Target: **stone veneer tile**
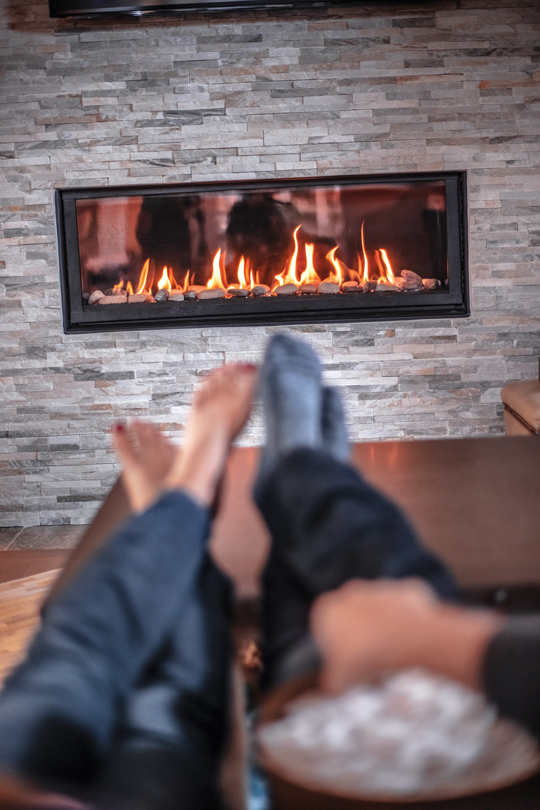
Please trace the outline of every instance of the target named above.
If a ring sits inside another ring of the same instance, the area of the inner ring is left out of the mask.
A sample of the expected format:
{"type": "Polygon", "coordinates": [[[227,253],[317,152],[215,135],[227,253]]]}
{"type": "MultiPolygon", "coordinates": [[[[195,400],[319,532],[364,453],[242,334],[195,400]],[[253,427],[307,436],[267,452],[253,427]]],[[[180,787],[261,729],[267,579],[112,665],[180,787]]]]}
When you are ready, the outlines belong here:
{"type": "MultiPolygon", "coordinates": [[[[175,439],[181,437],[194,388],[209,369],[228,360],[258,360],[274,327],[217,328],[62,336],[52,190],[57,187],[118,184],[452,169],[468,169],[472,317],[468,320],[431,320],[286,327],[311,343],[322,356],[327,379],[342,390],[353,440],[498,435],[503,431],[499,389],[513,380],[537,377],[540,316],[540,120],[537,97],[540,8],[533,0],[492,0],[459,5],[433,0],[428,7],[386,6],[304,11],[250,12],[168,18],[85,21],[49,20],[46,0],[4,4],[0,25],[4,79],[0,136],[3,260],[0,264],[0,390],[4,409],[0,436],[1,526],[41,526],[48,543],[72,537],[70,527],[89,522],[118,473],[108,438],[112,420],[131,416],[150,417],[175,439]]],[[[257,407],[239,443],[260,443],[263,436],[261,410],[257,407]]],[[[0,529],[0,542],[34,543],[29,529],[0,529]]]]}
{"type": "Polygon", "coordinates": [[[68,525],[55,525],[53,526],[39,526],[23,528],[9,547],[9,550],[54,549],[68,549],[76,546],[84,530],[79,527],[68,525]]]}
{"type": "Polygon", "coordinates": [[[7,550],[15,540],[18,535],[24,530],[19,527],[14,527],[12,528],[0,528],[0,551],[7,550]]]}

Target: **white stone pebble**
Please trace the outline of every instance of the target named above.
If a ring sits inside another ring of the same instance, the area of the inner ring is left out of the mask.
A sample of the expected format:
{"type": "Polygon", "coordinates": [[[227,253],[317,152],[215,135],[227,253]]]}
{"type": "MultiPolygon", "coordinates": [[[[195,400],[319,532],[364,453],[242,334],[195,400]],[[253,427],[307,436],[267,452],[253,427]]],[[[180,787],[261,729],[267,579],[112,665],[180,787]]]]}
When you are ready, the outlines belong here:
{"type": "Polygon", "coordinates": [[[97,303],[100,299],[104,297],[104,293],[102,291],[98,290],[92,293],[89,297],[88,302],[91,305],[97,303]]]}
{"type": "Polygon", "coordinates": [[[333,282],[328,281],[324,281],[319,284],[318,289],[318,293],[329,294],[336,294],[340,292],[340,288],[338,284],[333,282]]]}
{"type": "Polygon", "coordinates": [[[226,293],[223,288],[216,288],[208,289],[204,288],[197,293],[198,300],[208,300],[213,299],[220,298],[224,297],[226,293]]]}
{"type": "Polygon", "coordinates": [[[277,287],[274,291],[276,295],[289,295],[297,293],[298,287],[292,283],[288,283],[277,287]]]}

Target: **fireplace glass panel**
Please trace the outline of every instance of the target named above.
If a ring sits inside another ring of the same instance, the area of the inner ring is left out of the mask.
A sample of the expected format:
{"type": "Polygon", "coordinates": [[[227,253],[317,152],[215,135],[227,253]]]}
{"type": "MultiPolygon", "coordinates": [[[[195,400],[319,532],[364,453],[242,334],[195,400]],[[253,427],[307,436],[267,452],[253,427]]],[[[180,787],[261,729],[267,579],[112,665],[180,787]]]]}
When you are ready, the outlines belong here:
{"type": "MultiPolygon", "coordinates": [[[[440,292],[448,292],[448,254],[446,181],[442,180],[423,181],[325,185],[316,187],[189,191],[82,199],[75,201],[82,292],[86,307],[93,293],[116,294],[115,303],[127,294],[146,295],[145,303],[168,299],[158,291],[170,292],[176,304],[189,289],[204,301],[200,288],[223,290],[214,296],[237,297],[239,289],[249,298],[257,294],[279,298],[280,292],[300,296],[304,293],[315,295],[382,292],[400,294],[409,270],[440,292]],[[337,289],[318,286],[324,281],[339,285],[337,289]]],[[[416,282],[420,296],[427,290],[416,282]]],[[[414,291],[413,282],[403,288],[414,291]]]]}

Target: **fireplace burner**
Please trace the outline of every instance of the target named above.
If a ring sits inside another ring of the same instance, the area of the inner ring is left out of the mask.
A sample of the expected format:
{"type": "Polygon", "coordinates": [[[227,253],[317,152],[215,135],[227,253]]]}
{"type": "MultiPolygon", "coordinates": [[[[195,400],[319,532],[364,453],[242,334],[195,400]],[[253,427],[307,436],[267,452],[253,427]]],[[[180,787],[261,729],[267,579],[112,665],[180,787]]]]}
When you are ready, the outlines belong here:
{"type": "Polygon", "coordinates": [[[56,207],[64,328],[68,332],[243,324],[331,322],[433,317],[462,317],[468,315],[466,219],[466,178],[463,172],[356,176],[301,179],[56,190],[56,207]]]}

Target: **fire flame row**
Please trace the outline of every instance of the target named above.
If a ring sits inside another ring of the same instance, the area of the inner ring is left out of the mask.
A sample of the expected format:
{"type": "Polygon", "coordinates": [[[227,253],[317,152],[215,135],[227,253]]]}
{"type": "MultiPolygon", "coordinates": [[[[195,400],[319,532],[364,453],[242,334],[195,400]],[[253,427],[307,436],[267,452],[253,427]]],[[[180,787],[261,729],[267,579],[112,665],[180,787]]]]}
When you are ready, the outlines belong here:
{"type": "MultiPolygon", "coordinates": [[[[361,284],[374,279],[379,284],[394,286],[395,278],[386,250],[381,248],[375,250],[375,259],[378,271],[378,277],[372,278],[364,238],[364,222],[361,231],[362,256],[357,252],[357,270],[348,267],[336,256],[339,246],[334,247],[325,255],[334,270],[322,280],[316,271],[313,260],[315,245],[311,243],[305,243],[305,269],[300,273],[298,267],[298,258],[300,249],[297,237],[301,224],[293,232],[294,249],[282,273],[276,275],[271,291],[286,284],[293,284],[297,287],[308,284],[318,286],[323,280],[341,285],[344,281],[352,281],[361,284]]],[[[261,283],[259,271],[254,272],[250,265],[250,261],[243,256],[240,259],[237,270],[237,280],[228,284],[225,266],[225,251],[218,249],[212,260],[212,275],[206,285],[207,289],[222,289],[226,291],[232,287],[250,290],[261,283]]],[[[181,284],[177,283],[172,269],[165,266],[157,283],[158,290],[185,292],[194,284],[194,273],[187,271],[181,284]]],[[[127,294],[151,294],[148,278],[151,259],[147,259],[143,266],[136,291],[133,290],[132,284],[128,282],[126,288],[127,294]]],[[[116,294],[125,288],[122,281],[112,289],[116,294]]]]}

